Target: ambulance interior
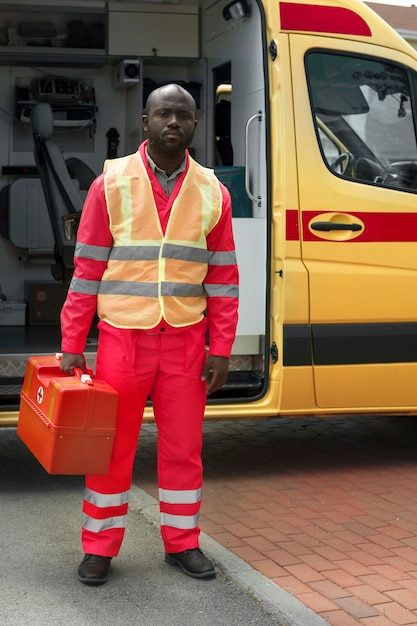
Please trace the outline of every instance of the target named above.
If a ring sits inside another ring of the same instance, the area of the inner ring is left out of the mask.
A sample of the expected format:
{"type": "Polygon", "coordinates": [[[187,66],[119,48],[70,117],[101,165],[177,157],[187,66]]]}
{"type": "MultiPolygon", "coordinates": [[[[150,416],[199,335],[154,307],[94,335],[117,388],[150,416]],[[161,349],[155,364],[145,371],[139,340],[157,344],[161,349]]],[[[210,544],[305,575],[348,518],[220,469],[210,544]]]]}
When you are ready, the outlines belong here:
{"type": "MultiPolygon", "coordinates": [[[[263,394],[267,377],[267,244],[268,239],[265,116],[265,98],[262,18],[256,3],[238,2],[175,3],[105,2],[98,0],[35,3],[30,0],[17,0],[12,6],[0,1],[0,168],[0,405],[4,411],[16,410],[28,356],[50,354],[60,350],[59,314],[71,275],[76,229],[83,201],[93,178],[102,171],[104,160],[134,152],[144,137],[140,121],[147,95],[160,84],[175,81],[187,88],[196,100],[198,124],[190,152],[202,164],[213,168],[232,193],[234,228],[241,283],[239,321],[228,383],[211,402],[248,401],[263,394]]],[[[94,368],[97,332],[94,323],[86,347],[87,362],[94,368]]]]}

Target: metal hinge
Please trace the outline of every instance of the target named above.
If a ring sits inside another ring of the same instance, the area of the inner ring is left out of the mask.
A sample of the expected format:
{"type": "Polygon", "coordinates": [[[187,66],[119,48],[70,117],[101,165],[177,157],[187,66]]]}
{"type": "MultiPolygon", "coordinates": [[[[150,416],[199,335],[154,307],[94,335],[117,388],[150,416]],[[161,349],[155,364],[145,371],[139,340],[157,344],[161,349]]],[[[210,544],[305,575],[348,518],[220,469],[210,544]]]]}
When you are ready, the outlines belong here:
{"type": "Polygon", "coordinates": [[[278,348],[275,342],[273,342],[271,348],[271,353],[272,363],[275,364],[278,360],[278,348]]]}
{"type": "Polygon", "coordinates": [[[272,39],[269,45],[269,51],[272,61],[275,61],[277,57],[277,45],[275,41],[273,40],[272,39]]]}

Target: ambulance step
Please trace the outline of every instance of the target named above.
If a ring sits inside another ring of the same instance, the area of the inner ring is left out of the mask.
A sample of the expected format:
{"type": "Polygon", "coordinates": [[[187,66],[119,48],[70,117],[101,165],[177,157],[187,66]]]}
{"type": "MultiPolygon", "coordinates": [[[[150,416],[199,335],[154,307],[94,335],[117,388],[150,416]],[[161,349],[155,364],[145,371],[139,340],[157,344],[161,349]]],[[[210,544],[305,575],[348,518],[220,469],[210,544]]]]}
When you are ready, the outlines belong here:
{"type": "Polygon", "coordinates": [[[230,372],[226,382],[222,389],[227,390],[233,390],[231,389],[240,390],[246,389],[255,390],[259,390],[262,388],[263,380],[258,377],[251,372],[230,372]]]}
{"type": "Polygon", "coordinates": [[[0,381],[0,410],[15,410],[18,408],[20,400],[20,392],[22,387],[23,379],[8,378],[6,383],[0,381]]]}

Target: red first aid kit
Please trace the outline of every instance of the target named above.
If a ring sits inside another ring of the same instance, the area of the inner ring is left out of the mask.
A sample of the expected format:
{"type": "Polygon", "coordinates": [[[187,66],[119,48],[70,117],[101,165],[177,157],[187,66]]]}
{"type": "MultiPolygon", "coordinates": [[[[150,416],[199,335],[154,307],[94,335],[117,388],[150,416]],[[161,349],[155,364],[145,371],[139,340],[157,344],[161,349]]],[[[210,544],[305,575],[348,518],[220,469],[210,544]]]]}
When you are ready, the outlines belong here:
{"type": "Polygon", "coordinates": [[[117,394],[111,386],[104,382],[93,378],[91,369],[86,376],[79,370],[75,376],[69,376],[60,370],[58,356],[35,356],[29,358],[22,389],[17,430],[18,435],[49,474],[68,474],[73,475],[104,474],[108,471],[116,426],[117,394]]]}

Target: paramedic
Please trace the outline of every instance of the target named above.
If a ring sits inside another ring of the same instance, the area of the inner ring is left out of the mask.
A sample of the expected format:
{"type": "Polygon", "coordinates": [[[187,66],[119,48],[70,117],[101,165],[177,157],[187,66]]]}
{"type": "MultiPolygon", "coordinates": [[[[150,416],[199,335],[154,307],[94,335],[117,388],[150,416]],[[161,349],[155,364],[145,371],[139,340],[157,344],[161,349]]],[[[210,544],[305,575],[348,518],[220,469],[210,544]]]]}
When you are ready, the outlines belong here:
{"type": "Polygon", "coordinates": [[[72,375],[76,366],[85,371],[84,347],[96,309],[100,319],[96,377],[109,383],[119,394],[116,435],[108,474],[86,476],[82,531],[82,543],[85,555],[78,569],[78,578],[83,584],[98,585],[106,582],[112,558],[118,554],[124,536],[133,466],[146,399],[151,398],[158,432],[157,468],[160,506],[160,525],[167,563],[179,567],[188,575],[197,578],[215,577],[215,568],[200,550],[198,518],[201,502],[202,480],[202,425],[207,395],[219,389],[226,381],[237,320],[238,277],[232,229],[230,194],[209,169],[201,167],[187,152],[196,126],[194,98],[179,85],[169,84],[154,90],[148,99],[142,125],[148,136],[136,153],[106,162],[103,173],[92,184],[84,206],[78,232],[74,264],[75,270],[61,314],[62,344],[61,370],[72,375]]]}

